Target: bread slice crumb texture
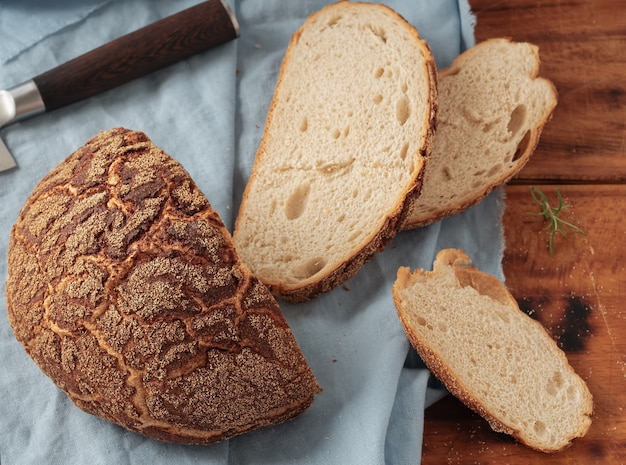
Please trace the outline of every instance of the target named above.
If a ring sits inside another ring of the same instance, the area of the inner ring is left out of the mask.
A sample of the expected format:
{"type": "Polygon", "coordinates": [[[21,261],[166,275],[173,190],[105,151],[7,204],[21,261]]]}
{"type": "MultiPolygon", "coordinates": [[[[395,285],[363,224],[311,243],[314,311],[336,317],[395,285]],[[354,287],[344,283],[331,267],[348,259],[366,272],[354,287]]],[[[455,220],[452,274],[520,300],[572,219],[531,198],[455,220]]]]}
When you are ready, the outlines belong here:
{"type": "Polygon", "coordinates": [[[462,251],[447,249],[438,254],[433,271],[400,269],[393,293],[399,316],[410,340],[430,369],[454,395],[488,420],[494,430],[509,433],[528,446],[545,451],[555,451],[567,446],[572,439],[585,434],[591,422],[592,398],[584,381],[574,372],[563,353],[542,326],[519,309],[514,299],[495,277],[485,274],[470,265],[469,259],[462,251]]]}
{"type": "Polygon", "coordinates": [[[430,52],[415,30],[392,10],[380,5],[340,2],[314,13],[293,36],[283,62],[261,141],[236,223],[234,238],[238,251],[257,276],[277,294],[292,300],[303,300],[338,284],[355,272],[363,261],[390,240],[398,228],[398,219],[404,208],[406,197],[416,191],[428,144],[434,111],[434,63],[430,52]]]}
{"type": "Polygon", "coordinates": [[[542,131],[557,103],[557,94],[554,86],[549,80],[538,77],[540,63],[537,47],[529,43],[518,43],[505,39],[490,39],[474,46],[459,56],[449,68],[440,71],[438,77],[438,98],[439,108],[437,128],[434,138],[432,151],[424,176],[424,182],[421,195],[413,200],[404,230],[426,225],[463,211],[481,200],[497,187],[508,181],[525,166],[535,149],[542,131]]]}

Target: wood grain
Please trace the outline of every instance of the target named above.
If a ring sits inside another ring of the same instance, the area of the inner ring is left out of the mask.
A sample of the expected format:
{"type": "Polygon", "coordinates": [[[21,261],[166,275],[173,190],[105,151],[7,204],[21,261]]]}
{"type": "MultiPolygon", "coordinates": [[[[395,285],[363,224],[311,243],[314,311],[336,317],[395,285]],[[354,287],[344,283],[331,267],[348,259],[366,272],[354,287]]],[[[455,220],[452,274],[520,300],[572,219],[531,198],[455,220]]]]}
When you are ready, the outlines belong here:
{"type": "Polygon", "coordinates": [[[559,95],[559,103],[532,159],[518,177],[523,182],[540,179],[546,181],[579,182],[583,181],[622,182],[626,181],[626,136],[626,21],[626,6],[622,0],[573,0],[565,2],[540,2],[528,0],[470,0],[471,5],[477,19],[475,33],[477,42],[494,37],[508,36],[517,41],[528,41],[540,46],[541,75],[555,82],[559,95]]]}
{"type": "Polygon", "coordinates": [[[477,19],[476,40],[506,36],[518,41],[529,41],[539,45],[542,62],[541,74],[553,80],[559,92],[559,105],[543,133],[539,146],[529,164],[506,188],[506,208],[503,220],[506,244],[503,265],[507,285],[524,310],[540,321],[565,351],[573,367],[587,381],[594,398],[594,419],[588,434],[574,441],[570,448],[555,454],[539,453],[513,441],[509,436],[493,432],[485,421],[450,396],[426,409],[422,464],[502,464],[519,465],[539,462],[557,465],[626,464],[626,260],[626,143],[626,9],[622,0],[576,0],[560,2],[469,0],[477,19]],[[553,257],[547,250],[548,235],[541,218],[528,214],[539,210],[528,192],[531,185],[539,187],[556,203],[555,189],[559,189],[570,206],[563,216],[585,230],[587,235],[572,233],[556,237],[553,257]]]}
{"type": "Polygon", "coordinates": [[[562,216],[587,231],[585,236],[569,232],[566,237],[557,236],[554,245],[554,256],[550,256],[547,247],[548,234],[541,218],[529,214],[539,210],[531,198],[527,186],[515,185],[506,188],[507,199],[504,221],[507,244],[503,264],[507,285],[520,304],[522,309],[541,322],[565,351],[572,366],[587,382],[594,397],[594,416],[592,425],[586,437],[574,441],[570,448],[560,453],[547,455],[513,442],[508,436],[493,432],[484,420],[471,412],[451,396],[427,409],[422,464],[429,464],[502,464],[550,463],[555,464],[626,464],[626,361],[626,312],[623,308],[626,297],[625,269],[626,233],[622,220],[626,214],[626,186],[545,185],[540,188],[556,202],[555,188],[559,188],[570,207],[562,216]]]}

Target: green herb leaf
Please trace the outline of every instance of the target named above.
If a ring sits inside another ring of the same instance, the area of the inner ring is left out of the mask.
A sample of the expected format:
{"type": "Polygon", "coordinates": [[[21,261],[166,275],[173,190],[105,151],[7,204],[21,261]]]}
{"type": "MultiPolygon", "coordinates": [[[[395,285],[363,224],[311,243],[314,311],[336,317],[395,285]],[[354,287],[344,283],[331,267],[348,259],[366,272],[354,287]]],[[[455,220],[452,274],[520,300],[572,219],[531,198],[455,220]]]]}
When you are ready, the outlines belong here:
{"type": "Polygon", "coordinates": [[[533,199],[541,208],[541,212],[537,213],[530,213],[534,216],[543,216],[548,223],[545,228],[550,230],[549,243],[549,250],[551,257],[553,254],[553,246],[556,233],[559,232],[564,236],[567,234],[565,228],[569,228],[582,235],[587,235],[582,229],[571,223],[559,217],[562,211],[570,207],[565,205],[560,191],[556,188],[558,203],[558,207],[552,207],[547,196],[539,189],[531,186],[530,191],[533,199]]]}

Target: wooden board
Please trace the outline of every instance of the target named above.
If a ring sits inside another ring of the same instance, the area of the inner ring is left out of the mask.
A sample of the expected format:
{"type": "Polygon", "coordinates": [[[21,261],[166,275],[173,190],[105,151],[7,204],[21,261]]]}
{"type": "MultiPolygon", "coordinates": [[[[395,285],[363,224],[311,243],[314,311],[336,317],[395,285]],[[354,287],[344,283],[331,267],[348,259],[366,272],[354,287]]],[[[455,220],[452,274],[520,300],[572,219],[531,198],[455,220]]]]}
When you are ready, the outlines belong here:
{"type": "Polygon", "coordinates": [[[626,264],[626,28],[626,4],[621,0],[576,0],[569,2],[539,2],[528,0],[469,0],[477,19],[476,32],[477,42],[492,37],[510,37],[514,40],[533,42],[539,46],[542,63],[541,74],[553,80],[559,93],[559,104],[531,161],[506,188],[506,211],[503,219],[506,244],[503,265],[507,285],[524,310],[543,323],[567,354],[571,364],[587,382],[594,397],[594,419],[588,435],[575,441],[570,448],[555,454],[539,453],[513,441],[509,436],[493,432],[485,421],[450,396],[426,410],[422,464],[504,464],[515,465],[538,463],[561,465],[626,464],[626,264]],[[570,207],[562,215],[587,231],[585,235],[573,233],[555,239],[553,257],[547,250],[548,234],[540,217],[532,216],[539,209],[528,192],[531,185],[539,187],[556,202],[555,189],[560,189],[570,207]]]}
{"type": "Polygon", "coordinates": [[[626,5],[623,0],[577,0],[566,2],[540,2],[528,0],[469,0],[478,21],[475,31],[476,41],[505,36],[518,41],[528,41],[539,46],[541,62],[541,75],[554,81],[559,94],[559,102],[552,119],[546,127],[534,156],[518,178],[535,180],[624,182],[626,178],[626,85],[626,5]]]}
{"type": "Polygon", "coordinates": [[[587,382],[594,397],[594,419],[588,434],[563,452],[547,455],[518,444],[506,435],[493,432],[485,421],[450,396],[426,410],[422,464],[525,464],[537,462],[555,464],[626,464],[626,315],[624,304],[626,297],[626,229],[623,222],[626,212],[626,186],[545,185],[539,187],[556,202],[555,188],[560,189],[570,207],[562,216],[585,230],[585,236],[573,232],[555,238],[553,257],[547,252],[548,234],[541,218],[530,215],[540,208],[532,201],[528,186],[515,185],[506,188],[507,197],[504,224],[507,243],[503,264],[507,285],[524,310],[543,323],[566,353],[573,367],[587,382]]]}

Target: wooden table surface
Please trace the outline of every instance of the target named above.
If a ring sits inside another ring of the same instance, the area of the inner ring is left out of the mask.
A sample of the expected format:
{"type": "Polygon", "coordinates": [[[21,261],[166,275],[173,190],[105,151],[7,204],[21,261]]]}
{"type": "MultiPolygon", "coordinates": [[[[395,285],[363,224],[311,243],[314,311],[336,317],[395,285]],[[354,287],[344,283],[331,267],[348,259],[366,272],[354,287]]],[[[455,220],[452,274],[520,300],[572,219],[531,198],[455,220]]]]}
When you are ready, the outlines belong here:
{"type": "Polygon", "coordinates": [[[559,104],[543,133],[538,148],[528,164],[506,188],[506,207],[504,221],[506,244],[503,265],[507,285],[524,310],[541,321],[565,351],[573,367],[587,382],[594,397],[593,422],[586,436],[575,440],[569,449],[553,454],[536,452],[489,428],[486,422],[450,396],[426,409],[422,464],[526,464],[609,465],[626,464],[626,182],[626,2],[622,0],[572,0],[567,2],[527,0],[469,0],[477,19],[476,40],[481,41],[495,36],[538,44],[542,62],[541,75],[553,80],[559,93],[559,104]],[[556,189],[560,190],[569,206],[563,216],[582,228],[587,235],[572,233],[555,239],[553,257],[547,250],[547,234],[541,219],[527,214],[538,210],[529,193],[530,185],[539,187],[556,203],[556,189]]]}

